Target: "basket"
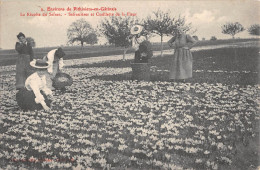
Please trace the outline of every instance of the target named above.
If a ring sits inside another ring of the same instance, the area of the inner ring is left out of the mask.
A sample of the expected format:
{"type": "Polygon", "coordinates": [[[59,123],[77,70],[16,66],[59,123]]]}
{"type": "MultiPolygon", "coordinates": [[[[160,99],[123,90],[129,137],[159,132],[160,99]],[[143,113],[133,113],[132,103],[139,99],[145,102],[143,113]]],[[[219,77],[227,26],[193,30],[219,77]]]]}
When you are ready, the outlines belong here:
{"type": "Polygon", "coordinates": [[[57,89],[61,89],[67,86],[71,86],[73,84],[73,80],[71,76],[65,73],[61,73],[61,71],[59,74],[58,72],[53,80],[53,87],[57,89]]]}
{"type": "Polygon", "coordinates": [[[131,63],[132,71],[132,80],[139,80],[150,81],[150,63],[131,63]]]}

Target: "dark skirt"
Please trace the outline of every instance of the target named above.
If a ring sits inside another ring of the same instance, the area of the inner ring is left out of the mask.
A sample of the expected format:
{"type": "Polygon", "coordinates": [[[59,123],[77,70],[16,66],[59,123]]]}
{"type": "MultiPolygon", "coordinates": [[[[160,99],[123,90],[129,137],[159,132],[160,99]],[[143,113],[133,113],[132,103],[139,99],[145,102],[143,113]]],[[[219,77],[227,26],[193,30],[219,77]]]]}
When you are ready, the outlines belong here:
{"type": "Polygon", "coordinates": [[[150,42],[148,41],[142,41],[144,42],[140,43],[139,48],[140,49],[135,52],[135,56],[134,63],[148,63],[150,58],[153,56],[152,46],[150,42]],[[144,53],[147,55],[142,57],[141,54],[144,53]]]}
{"type": "Polygon", "coordinates": [[[19,54],[16,62],[16,89],[19,89],[25,87],[25,82],[26,80],[33,71],[31,68],[30,63],[30,56],[25,54],[19,54]]]}
{"type": "MultiPolygon", "coordinates": [[[[18,104],[18,105],[23,111],[34,110],[39,110],[43,109],[42,105],[35,102],[35,96],[33,92],[34,91],[30,91],[25,88],[22,88],[17,92],[16,96],[16,100],[18,104]]],[[[41,91],[41,93],[44,97],[46,105],[47,105],[49,108],[51,104],[51,100],[49,100],[45,94],[41,91]]]]}

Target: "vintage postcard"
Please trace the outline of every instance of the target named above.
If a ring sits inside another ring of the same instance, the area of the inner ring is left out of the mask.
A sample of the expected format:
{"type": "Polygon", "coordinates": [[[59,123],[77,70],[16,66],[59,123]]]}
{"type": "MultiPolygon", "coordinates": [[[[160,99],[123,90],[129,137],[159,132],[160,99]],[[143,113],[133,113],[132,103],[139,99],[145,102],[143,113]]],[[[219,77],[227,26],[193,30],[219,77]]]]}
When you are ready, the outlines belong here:
{"type": "Polygon", "coordinates": [[[238,169],[259,169],[259,120],[260,40],[260,1],[254,0],[189,0],[185,1],[175,0],[147,0],[143,1],[113,0],[94,1],[90,0],[0,0],[0,169],[135,169],[238,169]]]}

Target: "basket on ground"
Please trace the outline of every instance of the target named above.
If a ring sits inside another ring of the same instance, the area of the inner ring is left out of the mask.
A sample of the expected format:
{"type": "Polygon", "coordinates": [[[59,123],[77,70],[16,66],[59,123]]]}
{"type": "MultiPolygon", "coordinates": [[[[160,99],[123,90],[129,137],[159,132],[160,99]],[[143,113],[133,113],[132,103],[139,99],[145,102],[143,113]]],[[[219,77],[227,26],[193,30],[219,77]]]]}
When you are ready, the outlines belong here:
{"type": "Polygon", "coordinates": [[[150,63],[131,63],[132,71],[132,80],[139,80],[150,81],[150,63]]]}
{"type": "Polygon", "coordinates": [[[57,89],[59,89],[63,88],[67,86],[71,86],[73,84],[73,80],[71,76],[65,73],[61,73],[61,71],[59,74],[58,72],[53,80],[53,87],[57,89]]]}

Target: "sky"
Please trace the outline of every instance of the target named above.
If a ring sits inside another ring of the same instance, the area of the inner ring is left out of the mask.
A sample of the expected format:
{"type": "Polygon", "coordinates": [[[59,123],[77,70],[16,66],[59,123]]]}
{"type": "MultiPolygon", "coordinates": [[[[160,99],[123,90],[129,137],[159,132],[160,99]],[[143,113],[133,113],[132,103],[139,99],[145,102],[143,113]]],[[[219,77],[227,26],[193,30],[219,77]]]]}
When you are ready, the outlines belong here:
{"type": "MultiPolygon", "coordinates": [[[[46,47],[66,45],[68,40],[67,35],[67,30],[71,23],[79,19],[83,18],[91,24],[93,28],[96,28],[100,22],[106,16],[68,16],[68,12],[51,11],[51,13],[61,13],[63,16],[49,16],[48,7],[53,8],[72,8],[73,13],[73,7],[99,8],[103,7],[110,8],[116,8],[116,11],[99,11],[99,13],[113,13],[117,12],[121,14],[129,12],[134,14],[141,19],[145,18],[153,12],[158,10],[169,11],[171,15],[177,17],[180,15],[186,18],[187,22],[192,23],[192,27],[197,30],[193,35],[197,35],[200,39],[204,38],[208,39],[213,36],[217,37],[219,39],[228,39],[232,36],[221,33],[221,26],[228,22],[240,22],[246,29],[253,24],[260,24],[260,0],[199,0],[191,0],[187,1],[175,0],[162,1],[158,0],[148,1],[108,0],[101,1],[79,0],[43,0],[39,1],[35,0],[26,1],[16,0],[0,0],[0,48],[5,49],[14,49],[14,46],[17,41],[16,35],[20,32],[22,32],[28,37],[34,38],[36,43],[36,47],[46,47]],[[27,13],[37,13],[42,15],[43,12],[47,12],[48,16],[27,16],[27,13]],[[26,16],[21,16],[22,12],[26,16]]],[[[236,37],[245,38],[251,37],[246,30],[244,32],[237,34],[236,37]]],[[[160,38],[156,36],[150,39],[153,42],[159,42],[160,38]]],[[[105,43],[105,38],[103,37],[99,37],[99,43],[105,43]]],[[[164,37],[163,41],[167,41],[170,37],[164,37]]],[[[84,13],[93,13],[85,11],[84,13]]]]}

